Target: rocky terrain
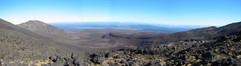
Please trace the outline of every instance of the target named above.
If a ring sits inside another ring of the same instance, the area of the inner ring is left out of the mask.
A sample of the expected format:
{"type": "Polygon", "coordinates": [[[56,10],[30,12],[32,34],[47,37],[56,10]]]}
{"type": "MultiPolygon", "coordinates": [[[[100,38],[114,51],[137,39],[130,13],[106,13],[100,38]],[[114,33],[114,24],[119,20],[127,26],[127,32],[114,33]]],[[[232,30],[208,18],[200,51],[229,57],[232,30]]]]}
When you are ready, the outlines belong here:
{"type": "Polygon", "coordinates": [[[112,66],[139,66],[137,65],[144,66],[171,66],[175,65],[176,66],[187,65],[198,66],[202,65],[215,66],[231,66],[229,65],[235,66],[239,66],[241,63],[241,32],[238,33],[233,35],[223,36],[218,38],[218,39],[208,42],[188,41],[181,41],[176,43],[164,44],[160,45],[150,48],[140,47],[136,49],[120,49],[116,51],[108,51],[96,53],[89,55],[89,64],[95,66],[93,65],[112,66]]]}
{"type": "Polygon", "coordinates": [[[225,66],[230,65],[237,66],[241,65],[241,48],[241,22],[239,22],[220,27],[211,27],[195,29],[188,31],[173,33],[154,33],[150,32],[128,33],[119,32],[99,33],[95,31],[91,30],[84,32],[66,32],[62,29],[47,24],[40,21],[35,20],[31,20],[25,23],[18,25],[14,25],[0,18],[0,66],[27,66],[25,65],[34,66],[99,66],[97,65],[106,66],[170,66],[174,65],[178,66],[183,65],[205,65],[212,66],[223,65],[225,66]]]}
{"type": "Polygon", "coordinates": [[[110,33],[102,36],[106,39],[111,39],[117,41],[131,43],[138,45],[139,47],[135,49],[124,49],[108,51],[96,53],[89,55],[89,64],[93,65],[114,66],[134,66],[138,65],[145,66],[169,66],[178,65],[176,66],[185,65],[205,65],[218,66],[222,65],[226,66],[230,65],[237,66],[241,64],[240,57],[241,49],[241,33],[239,28],[241,27],[241,22],[239,22],[216,28],[218,27],[210,27],[191,30],[189,31],[173,33],[169,33],[165,34],[166,33],[156,34],[133,34],[131,35],[115,33],[110,33]]]}

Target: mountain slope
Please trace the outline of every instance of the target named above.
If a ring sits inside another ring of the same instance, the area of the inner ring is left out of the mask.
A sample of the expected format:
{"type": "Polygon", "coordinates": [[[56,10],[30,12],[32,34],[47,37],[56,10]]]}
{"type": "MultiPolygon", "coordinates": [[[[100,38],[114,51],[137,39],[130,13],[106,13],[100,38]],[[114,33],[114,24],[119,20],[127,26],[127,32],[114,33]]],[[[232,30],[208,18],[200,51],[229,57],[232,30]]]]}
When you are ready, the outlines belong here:
{"type": "Polygon", "coordinates": [[[217,29],[216,30],[219,35],[223,35],[234,34],[237,32],[241,31],[240,27],[241,29],[241,22],[234,22],[236,23],[229,24],[221,27],[217,29]]]}
{"type": "Polygon", "coordinates": [[[2,29],[17,29],[17,27],[10,23],[2,19],[0,19],[0,24],[1,22],[0,27],[2,29]]]}
{"type": "Polygon", "coordinates": [[[19,24],[18,26],[24,29],[26,29],[38,34],[51,37],[66,37],[67,36],[64,30],[56,27],[52,26],[40,21],[36,20],[31,20],[25,23],[19,24]]]}
{"type": "Polygon", "coordinates": [[[42,65],[40,64],[47,65],[58,65],[56,66],[63,65],[77,65],[83,64],[83,60],[78,60],[81,59],[82,59],[84,53],[81,49],[77,49],[78,47],[73,46],[59,42],[47,37],[41,36],[43,35],[36,34],[31,31],[20,28],[4,20],[0,19],[0,65],[6,66],[5,65],[15,66],[20,65],[24,66],[29,65],[42,65]],[[64,59],[68,59],[69,60],[64,60],[64,59]]]}
{"type": "Polygon", "coordinates": [[[182,32],[172,33],[168,35],[159,35],[163,38],[165,39],[163,40],[172,41],[177,41],[188,40],[192,39],[197,40],[209,40],[215,38],[217,38],[221,36],[227,35],[234,34],[240,31],[241,31],[241,22],[239,22],[230,24],[220,27],[213,27],[215,26],[205,28],[195,29],[187,31],[182,32]]]}

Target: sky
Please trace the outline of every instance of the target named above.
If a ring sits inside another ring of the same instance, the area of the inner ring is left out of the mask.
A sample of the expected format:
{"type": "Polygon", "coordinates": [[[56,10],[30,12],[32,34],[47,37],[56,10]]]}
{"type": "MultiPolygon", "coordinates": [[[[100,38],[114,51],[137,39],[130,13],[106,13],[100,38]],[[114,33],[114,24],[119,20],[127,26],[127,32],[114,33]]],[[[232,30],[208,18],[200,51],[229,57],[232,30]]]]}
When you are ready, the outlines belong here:
{"type": "Polygon", "coordinates": [[[6,20],[15,24],[23,23],[29,20],[38,20],[49,23],[64,22],[132,22],[154,24],[182,25],[207,25],[220,26],[235,22],[241,21],[241,0],[0,0],[0,18],[6,20]]]}

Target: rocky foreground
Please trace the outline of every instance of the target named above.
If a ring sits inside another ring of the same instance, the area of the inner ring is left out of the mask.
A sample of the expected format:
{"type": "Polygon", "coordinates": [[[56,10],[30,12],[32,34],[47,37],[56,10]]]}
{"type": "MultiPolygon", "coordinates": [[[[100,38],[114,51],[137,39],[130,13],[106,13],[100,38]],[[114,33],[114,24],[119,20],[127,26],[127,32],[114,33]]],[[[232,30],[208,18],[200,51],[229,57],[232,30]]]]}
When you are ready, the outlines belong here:
{"type": "Polygon", "coordinates": [[[194,65],[194,66],[198,65],[221,66],[219,65],[228,66],[230,65],[237,66],[241,65],[241,32],[240,32],[233,35],[223,36],[216,39],[212,41],[207,42],[203,41],[187,41],[182,41],[174,43],[155,46],[151,48],[139,47],[141,48],[135,49],[122,49],[114,51],[110,51],[95,53],[89,55],[89,64],[92,66],[98,65],[109,66],[160,66],[171,66],[175,65],[179,66],[184,65],[194,65]]]}

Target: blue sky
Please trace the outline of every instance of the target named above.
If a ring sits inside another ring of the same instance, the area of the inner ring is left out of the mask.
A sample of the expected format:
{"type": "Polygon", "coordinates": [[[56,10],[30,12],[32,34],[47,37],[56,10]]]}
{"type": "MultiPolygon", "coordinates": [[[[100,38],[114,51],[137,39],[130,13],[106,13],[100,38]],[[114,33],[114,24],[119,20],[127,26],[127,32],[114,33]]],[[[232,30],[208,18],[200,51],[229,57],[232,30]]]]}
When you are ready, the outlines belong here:
{"type": "Polygon", "coordinates": [[[153,24],[158,24],[181,25],[214,25],[219,26],[235,22],[241,21],[241,0],[0,0],[0,18],[4,19],[13,23],[16,24],[28,21],[29,20],[38,20],[51,23],[52,22],[137,22],[153,24]]]}

